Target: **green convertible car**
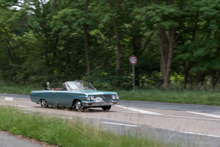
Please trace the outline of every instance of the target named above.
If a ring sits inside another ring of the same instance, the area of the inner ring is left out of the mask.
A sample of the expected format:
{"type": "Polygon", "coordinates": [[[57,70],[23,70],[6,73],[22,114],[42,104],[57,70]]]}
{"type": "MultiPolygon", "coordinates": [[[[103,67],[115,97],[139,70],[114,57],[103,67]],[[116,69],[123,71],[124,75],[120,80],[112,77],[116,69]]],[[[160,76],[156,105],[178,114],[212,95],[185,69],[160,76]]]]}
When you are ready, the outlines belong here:
{"type": "Polygon", "coordinates": [[[31,101],[41,105],[41,107],[56,106],[65,107],[69,107],[76,111],[77,111],[94,107],[100,107],[104,110],[106,111],[110,110],[111,106],[118,103],[119,99],[119,95],[115,92],[103,91],[97,91],[90,82],[82,81],[68,81],[64,83],[63,84],[63,88],[51,88],[49,87],[49,83],[47,83],[48,85],[47,89],[38,91],[31,91],[30,95],[31,101]]]}

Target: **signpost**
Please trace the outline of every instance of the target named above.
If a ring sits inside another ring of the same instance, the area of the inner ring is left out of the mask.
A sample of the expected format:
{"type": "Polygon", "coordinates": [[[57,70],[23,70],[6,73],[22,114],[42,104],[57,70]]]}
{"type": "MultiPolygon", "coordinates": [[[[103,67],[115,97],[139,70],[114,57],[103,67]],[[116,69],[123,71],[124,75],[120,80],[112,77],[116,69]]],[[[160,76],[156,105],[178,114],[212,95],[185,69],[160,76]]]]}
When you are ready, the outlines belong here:
{"type": "Polygon", "coordinates": [[[133,65],[136,65],[137,61],[138,61],[136,56],[131,56],[129,59],[129,60],[132,65],[133,79],[133,90],[135,90],[135,66],[133,65]]]}

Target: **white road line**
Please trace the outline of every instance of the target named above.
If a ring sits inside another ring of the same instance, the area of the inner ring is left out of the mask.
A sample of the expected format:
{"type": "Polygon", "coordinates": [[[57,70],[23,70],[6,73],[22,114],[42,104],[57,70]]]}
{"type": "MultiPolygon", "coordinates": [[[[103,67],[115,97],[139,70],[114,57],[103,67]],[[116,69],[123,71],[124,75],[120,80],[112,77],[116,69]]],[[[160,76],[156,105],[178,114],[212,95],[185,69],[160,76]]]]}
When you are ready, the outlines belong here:
{"type": "Polygon", "coordinates": [[[18,102],[25,103],[29,103],[33,104],[33,102],[29,102],[19,101],[12,101],[14,102],[18,102]]]}
{"type": "Polygon", "coordinates": [[[107,122],[101,122],[101,123],[115,125],[126,126],[133,127],[137,127],[137,125],[132,125],[119,123],[107,122]]]}
{"type": "Polygon", "coordinates": [[[220,115],[211,114],[205,113],[194,112],[190,111],[185,111],[189,113],[196,114],[206,116],[218,118],[220,118],[220,115]]]}
{"type": "Polygon", "coordinates": [[[155,113],[156,112],[147,111],[139,109],[138,109],[131,107],[127,107],[119,105],[114,105],[120,108],[126,109],[129,110],[138,112],[144,114],[157,115],[165,117],[172,117],[176,118],[191,119],[205,120],[212,121],[220,121],[220,119],[211,119],[207,118],[193,117],[187,116],[189,117],[185,116],[170,115],[155,113]]]}
{"type": "Polygon", "coordinates": [[[174,117],[178,118],[191,119],[205,120],[217,121],[220,121],[220,119],[210,119],[206,118],[192,117],[181,116],[169,115],[163,115],[161,116],[168,117],[174,117]]]}
{"type": "Polygon", "coordinates": [[[18,105],[6,104],[1,104],[0,102],[0,105],[6,105],[11,106],[24,107],[28,107],[30,106],[18,105]]]}
{"type": "Polygon", "coordinates": [[[216,135],[206,134],[197,133],[191,132],[178,132],[181,133],[187,134],[198,135],[202,136],[215,137],[220,138],[220,136],[216,135]]]}
{"type": "MultiPolygon", "coordinates": [[[[13,102],[18,102],[25,103],[29,103],[33,104],[35,102],[29,102],[21,101],[17,101],[13,100],[13,102]]],[[[0,100],[1,101],[6,101],[4,100],[0,100]]]]}
{"type": "Polygon", "coordinates": [[[30,106],[18,105],[14,105],[12,106],[24,107],[28,107],[30,106]]]}
{"type": "Polygon", "coordinates": [[[131,107],[127,107],[119,105],[116,105],[117,107],[129,110],[133,111],[144,114],[158,115],[163,115],[161,114],[149,111],[139,109],[131,107]]]}
{"type": "Polygon", "coordinates": [[[54,116],[52,117],[56,117],[64,119],[72,119],[74,118],[68,117],[64,117],[58,116],[54,116]]]}
{"type": "Polygon", "coordinates": [[[23,113],[31,114],[33,113],[29,112],[24,111],[23,113]]]}
{"type": "Polygon", "coordinates": [[[13,101],[13,97],[5,97],[5,100],[8,101],[13,101]]]}

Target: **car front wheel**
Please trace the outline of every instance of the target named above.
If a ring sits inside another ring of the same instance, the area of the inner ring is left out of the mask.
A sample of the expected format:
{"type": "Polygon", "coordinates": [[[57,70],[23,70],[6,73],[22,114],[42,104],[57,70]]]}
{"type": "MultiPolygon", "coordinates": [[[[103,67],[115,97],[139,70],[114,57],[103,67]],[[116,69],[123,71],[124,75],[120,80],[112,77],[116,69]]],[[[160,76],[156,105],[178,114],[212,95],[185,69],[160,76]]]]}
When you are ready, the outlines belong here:
{"type": "Polygon", "coordinates": [[[43,99],[40,101],[41,107],[46,108],[48,107],[48,105],[46,101],[46,100],[43,99]]]}
{"type": "Polygon", "coordinates": [[[104,106],[101,108],[105,111],[109,111],[111,108],[111,106],[104,106]]]}
{"type": "Polygon", "coordinates": [[[81,110],[82,106],[82,102],[80,100],[76,100],[73,107],[73,110],[77,111],[81,110]]]}

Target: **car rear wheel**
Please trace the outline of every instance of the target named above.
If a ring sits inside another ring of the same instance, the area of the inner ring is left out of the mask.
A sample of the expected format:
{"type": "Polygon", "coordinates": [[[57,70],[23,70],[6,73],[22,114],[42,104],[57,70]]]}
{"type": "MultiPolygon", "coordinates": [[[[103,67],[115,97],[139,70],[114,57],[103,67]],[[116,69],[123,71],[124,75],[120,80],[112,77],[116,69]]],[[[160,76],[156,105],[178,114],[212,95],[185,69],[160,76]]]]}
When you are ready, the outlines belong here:
{"type": "Polygon", "coordinates": [[[101,108],[105,111],[109,111],[111,108],[111,106],[104,106],[101,108]]]}
{"type": "Polygon", "coordinates": [[[80,100],[76,100],[74,103],[73,108],[73,110],[78,111],[80,111],[82,107],[82,102],[80,100]]]}
{"type": "Polygon", "coordinates": [[[48,107],[48,103],[46,102],[47,101],[43,99],[40,101],[41,107],[46,108],[48,107]]]}

